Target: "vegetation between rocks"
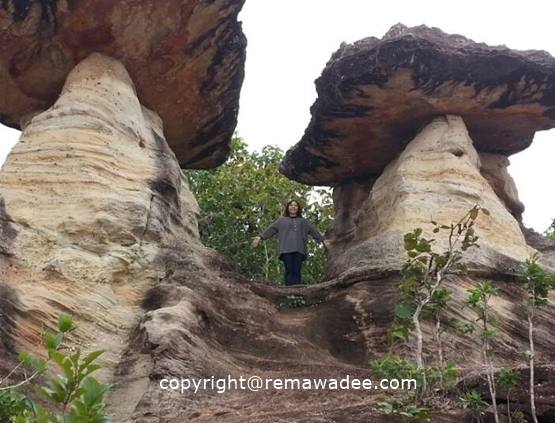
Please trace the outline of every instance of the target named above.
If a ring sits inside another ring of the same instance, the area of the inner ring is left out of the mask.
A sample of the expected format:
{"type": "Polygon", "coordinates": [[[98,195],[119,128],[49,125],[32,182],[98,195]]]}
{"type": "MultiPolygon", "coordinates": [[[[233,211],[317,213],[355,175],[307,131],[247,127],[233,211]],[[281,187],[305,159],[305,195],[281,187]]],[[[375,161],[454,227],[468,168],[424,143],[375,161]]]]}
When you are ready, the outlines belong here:
{"type": "Polygon", "coordinates": [[[0,380],[0,421],[12,423],[102,423],[108,421],[104,414],[107,405],[105,399],[109,386],[98,381],[91,374],[102,367],[94,363],[103,352],[102,350],[94,351],[82,357],[80,349],[69,348],[64,345],[64,341],[67,334],[76,329],[70,315],[62,312],[58,317],[57,333],[45,333],[42,340],[47,352],[47,358],[42,358],[32,353],[26,352],[20,353],[19,358],[20,362],[10,373],[0,380]],[[48,370],[53,361],[62,372],[53,378],[45,385],[35,384],[34,380],[48,370]],[[50,411],[19,391],[30,386],[48,403],[50,408],[57,411],[50,411]],[[4,382],[8,380],[21,366],[25,379],[12,385],[4,386],[4,382]],[[27,375],[27,368],[33,373],[27,375]]]}
{"type": "MultiPolygon", "coordinates": [[[[278,259],[276,238],[263,243],[263,254],[248,247],[252,238],[258,235],[282,213],[285,203],[291,199],[296,199],[303,207],[303,215],[322,233],[330,226],[334,213],[330,189],[307,186],[288,179],[277,171],[284,154],[278,147],[266,146],[259,152],[249,152],[245,141],[239,137],[232,139],[230,156],[226,163],[213,170],[190,170],[185,173],[190,183],[190,187],[198,202],[201,213],[199,226],[202,242],[230,259],[235,265],[239,272],[252,279],[266,279],[281,285],[283,279],[281,265],[278,259]]],[[[309,248],[307,259],[303,266],[303,281],[307,284],[319,282],[327,270],[326,252],[324,248],[309,248]]]]}
{"type": "MultiPolygon", "coordinates": [[[[378,403],[383,414],[400,416],[405,422],[425,421],[430,419],[435,400],[440,396],[459,391],[458,384],[459,370],[455,364],[444,359],[442,337],[445,322],[454,329],[464,334],[471,335],[476,331],[476,325],[442,317],[450,304],[452,291],[443,285],[450,274],[463,274],[468,271],[462,262],[464,252],[471,248],[478,248],[478,237],[473,225],[480,214],[489,216],[489,211],[475,204],[457,223],[445,225],[431,220],[434,234],[447,232],[447,247],[442,252],[435,252],[432,248],[436,240],[424,238],[422,228],[417,228],[404,235],[404,247],[408,258],[403,268],[403,277],[399,285],[400,298],[395,310],[395,320],[390,335],[390,350],[403,341],[413,353],[414,361],[389,354],[371,362],[375,377],[390,379],[411,379],[416,381],[416,388],[382,398],[378,403]],[[435,329],[434,340],[437,353],[435,366],[426,365],[423,356],[423,345],[425,341],[421,327],[422,320],[433,320],[435,329]]],[[[519,384],[519,374],[513,369],[495,369],[493,362],[494,352],[492,341],[496,332],[497,319],[492,312],[491,299],[499,293],[491,281],[477,281],[475,286],[469,290],[466,305],[474,310],[477,316],[484,373],[490,396],[488,403],[480,393],[473,390],[459,393],[460,406],[471,412],[477,422],[483,422],[486,410],[491,407],[494,420],[499,423],[500,417],[497,401],[497,386],[503,387],[507,391],[506,406],[506,416],[509,423],[521,423],[527,421],[522,410],[511,410],[510,392],[519,384]]],[[[526,308],[530,348],[527,354],[530,377],[530,414],[534,423],[538,423],[535,406],[534,377],[535,356],[534,345],[534,326],[537,310],[548,305],[548,295],[550,290],[555,288],[555,276],[546,274],[538,263],[538,255],[536,254],[523,263],[519,272],[519,278],[524,300],[522,306],[526,308]]]]}

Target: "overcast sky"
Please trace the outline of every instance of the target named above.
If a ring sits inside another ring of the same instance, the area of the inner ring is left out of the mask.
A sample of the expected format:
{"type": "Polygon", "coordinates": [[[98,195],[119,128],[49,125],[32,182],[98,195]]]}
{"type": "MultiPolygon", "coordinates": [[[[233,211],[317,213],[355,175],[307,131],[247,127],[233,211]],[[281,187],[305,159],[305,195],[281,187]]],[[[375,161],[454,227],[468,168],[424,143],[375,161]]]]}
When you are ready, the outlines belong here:
{"type": "MultiPolygon", "coordinates": [[[[462,34],[476,41],[494,45],[504,44],[513,49],[543,49],[555,56],[555,34],[553,23],[555,7],[546,1],[480,1],[468,0],[464,2],[428,1],[312,0],[247,0],[239,18],[248,39],[246,73],[241,95],[238,132],[248,143],[251,149],[258,149],[267,144],[277,145],[286,150],[298,141],[310,119],[309,108],[316,96],[314,81],[320,74],[326,62],[342,41],[351,42],[369,36],[381,37],[397,21],[412,26],[423,24],[439,27],[446,32],[462,34]]],[[[555,131],[545,131],[537,134],[531,148],[511,157],[510,171],[516,182],[521,199],[526,205],[524,223],[539,231],[545,230],[555,215],[555,198],[553,184],[555,177],[555,131]]],[[[0,164],[20,133],[0,126],[0,164]]]]}

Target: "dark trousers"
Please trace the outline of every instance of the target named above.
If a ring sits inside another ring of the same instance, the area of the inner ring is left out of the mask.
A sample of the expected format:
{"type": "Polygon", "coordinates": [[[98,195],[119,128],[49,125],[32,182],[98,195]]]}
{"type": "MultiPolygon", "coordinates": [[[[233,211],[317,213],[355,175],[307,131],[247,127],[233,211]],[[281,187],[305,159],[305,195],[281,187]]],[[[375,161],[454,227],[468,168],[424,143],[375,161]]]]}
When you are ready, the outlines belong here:
{"type": "Polygon", "coordinates": [[[297,284],[301,284],[301,271],[302,263],[305,257],[302,253],[296,252],[289,253],[282,253],[279,258],[284,262],[285,268],[284,281],[286,286],[297,284]]]}

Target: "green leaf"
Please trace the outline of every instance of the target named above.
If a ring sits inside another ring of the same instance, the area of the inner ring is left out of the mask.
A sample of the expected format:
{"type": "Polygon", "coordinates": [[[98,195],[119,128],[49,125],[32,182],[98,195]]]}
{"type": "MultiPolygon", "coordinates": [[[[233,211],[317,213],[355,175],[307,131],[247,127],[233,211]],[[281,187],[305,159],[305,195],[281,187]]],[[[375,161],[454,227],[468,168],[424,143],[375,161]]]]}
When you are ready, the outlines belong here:
{"type": "Polygon", "coordinates": [[[64,333],[72,330],[76,327],[73,324],[73,322],[72,317],[68,314],[64,312],[61,312],[58,319],[58,327],[59,331],[64,333]]]}
{"type": "Polygon", "coordinates": [[[94,361],[101,355],[105,352],[102,350],[98,350],[90,353],[86,356],[83,358],[82,363],[79,369],[80,371],[82,370],[94,361]]]}
{"type": "Polygon", "coordinates": [[[400,303],[402,304],[398,304],[395,308],[395,313],[396,317],[403,319],[409,319],[414,313],[414,308],[412,305],[405,303],[400,303]]]}
{"type": "Polygon", "coordinates": [[[53,349],[57,350],[63,341],[64,335],[63,333],[59,333],[55,335],[51,333],[46,333],[43,338],[43,341],[47,349],[53,349]]]}
{"type": "Polygon", "coordinates": [[[74,374],[73,368],[71,360],[60,352],[52,349],[51,355],[52,359],[60,366],[68,382],[69,383],[73,383],[74,379],[75,379],[74,374]]]}
{"type": "Polygon", "coordinates": [[[102,366],[95,364],[91,364],[86,367],[86,371],[82,374],[87,375],[88,375],[93,372],[97,370],[102,368],[102,366]]]}
{"type": "Polygon", "coordinates": [[[378,402],[379,407],[380,406],[383,413],[388,415],[392,414],[393,410],[393,406],[391,403],[385,402],[378,402]]]}
{"type": "Polygon", "coordinates": [[[32,353],[26,352],[22,352],[19,354],[19,358],[23,365],[30,368],[39,373],[43,373],[48,369],[47,363],[44,359],[40,358],[32,353]]]}

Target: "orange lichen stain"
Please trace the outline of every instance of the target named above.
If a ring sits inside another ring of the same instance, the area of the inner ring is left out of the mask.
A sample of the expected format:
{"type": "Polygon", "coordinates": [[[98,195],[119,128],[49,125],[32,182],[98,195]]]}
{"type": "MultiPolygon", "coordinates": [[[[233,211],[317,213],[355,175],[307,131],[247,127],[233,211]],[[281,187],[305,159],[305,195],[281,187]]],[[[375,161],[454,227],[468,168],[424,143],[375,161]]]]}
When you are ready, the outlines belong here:
{"type": "Polygon", "coordinates": [[[186,46],[188,42],[188,35],[184,32],[177,32],[170,35],[162,39],[157,47],[156,52],[158,54],[173,54],[183,50],[186,46]]]}
{"type": "Polygon", "coordinates": [[[143,296],[143,292],[133,288],[134,287],[123,285],[118,286],[113,286],[113,290],[117,297],[124,302],[135,305],[139,304],[143,296]]]}
{"type": "Polygon", "coordinates": [[[114,2],[106,0],[95,1],[91,8],[78,8],[70,13],[64,15],[64,23],[61,28],[60,37],[64,45],[74,48],[86,49],[92,47],[100,47],[114,42],[114,38],[110,21],[107,17],[111,16],[114,6],[114,2]]]}

